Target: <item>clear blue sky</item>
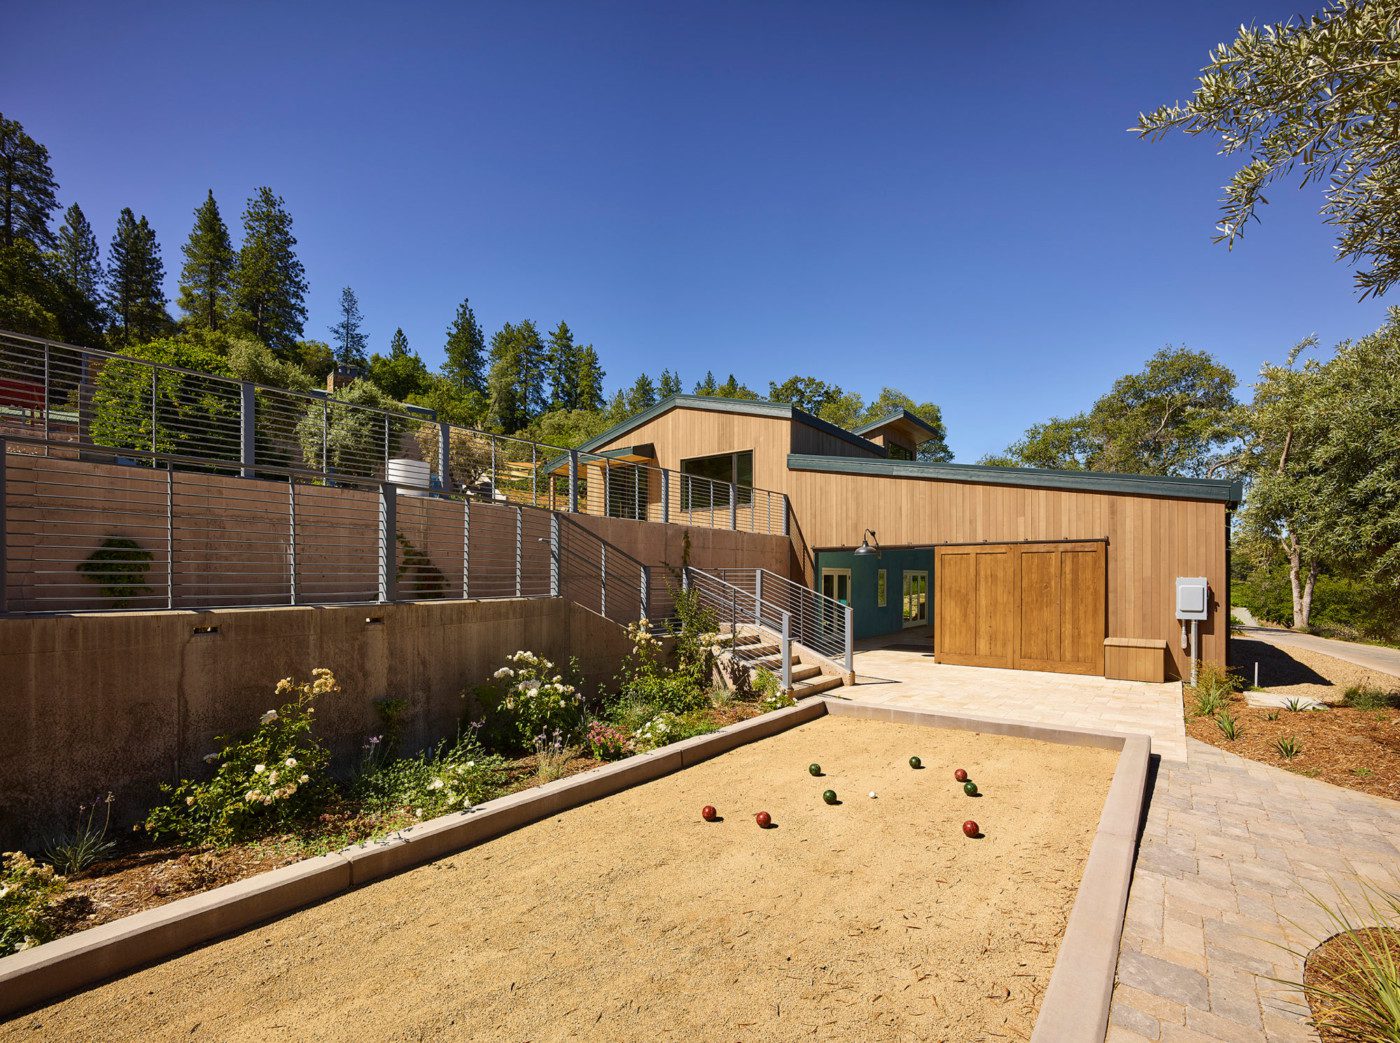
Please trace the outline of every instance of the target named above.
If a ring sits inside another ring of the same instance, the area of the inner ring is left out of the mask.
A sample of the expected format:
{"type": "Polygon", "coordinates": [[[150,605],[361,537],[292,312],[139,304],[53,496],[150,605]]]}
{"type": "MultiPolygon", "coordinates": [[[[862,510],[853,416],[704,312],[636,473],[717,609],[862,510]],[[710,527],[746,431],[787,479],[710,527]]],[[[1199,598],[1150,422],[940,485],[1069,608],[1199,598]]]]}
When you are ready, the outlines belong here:
{"type": "Polygon", "coordinates": [[[1249,380],[1261,364],[1313,332],[1328,344],[1378,327],[1384,305],[1359,302],[1317,213],[1319,192],[1284,188],[1235,252],[1210,244],[1220,186],[1234,167],[1204,138],[1147,144],[1124,132],[1141,109],[1188,94],[1209,49],[1243,21],[1286,18],[1295,2],[1236,0],[1160,4],[930,3],[911,3],[77,4],[12,4],[0,84],[0,108],[50,148],[64,203],[80,201],[105,246],[122,205],[148,215],[162,240],[171,296],[193,210],[212,187],[234,232],[245,198],[264,183],[287,199],[311,286],[307,335],[326,339],[342,285],[358,291],[373,349],[384,351],[396,325],[434,366],[456,302],[468,295],[488,334],[506,320],[565,321],[601,351],[611,387],[669,365],[690,385],[709,368],[766,392],[767,380],[810,373],[873,397],[885,383],[941,404],[959,461],[1000,449],[1033,421],[1078,410],[1165,343],[1208,349],[1249,380]]]}

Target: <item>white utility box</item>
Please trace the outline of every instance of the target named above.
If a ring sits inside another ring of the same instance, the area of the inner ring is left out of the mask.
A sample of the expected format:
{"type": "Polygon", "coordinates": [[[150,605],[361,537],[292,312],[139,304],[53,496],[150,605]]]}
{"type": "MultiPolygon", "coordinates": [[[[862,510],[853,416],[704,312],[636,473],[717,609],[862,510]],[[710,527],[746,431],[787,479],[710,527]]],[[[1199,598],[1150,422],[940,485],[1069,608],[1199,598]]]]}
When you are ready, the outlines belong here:
{"type": "Polygon", "coordinates": [[[1208,615],[1209,595],[1208,580],[1204,577],[1177,577],[1176,582],[1176,619],[1186,621],[1206,620],[1208,615]]]}

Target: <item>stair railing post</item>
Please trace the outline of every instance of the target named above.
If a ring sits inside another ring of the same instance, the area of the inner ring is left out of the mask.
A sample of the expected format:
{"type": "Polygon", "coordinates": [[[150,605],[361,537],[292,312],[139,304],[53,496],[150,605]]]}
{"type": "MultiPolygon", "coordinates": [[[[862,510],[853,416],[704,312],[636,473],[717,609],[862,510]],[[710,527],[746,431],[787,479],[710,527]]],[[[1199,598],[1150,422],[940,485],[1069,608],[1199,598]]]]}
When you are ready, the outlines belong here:
{"type": "Polygon", "coordinates": [[[729,528],[732,530],[737,530],[737,512],[738,508],[737,487],[736,483],[729,483],[729,528]]]}
{"type": "Polygon", "coordinates": [[[523,507],[517,505],[516,510],[515,543],[515,594],[517,598],[522,596],[523,548],[523,507]]]}
{"type": "Polygon", "coordinates": [[[452,488],[451,479],[450,456],[450,438],[451,426],[444,422],[438,424],[438,460],[439,480],[443,494],[450,494],[452,488]]]}
{"type": "Polygon", "coordinates": [[[255,414],[256,402],[253,384],[243,380],[240,384],[240,449],[241,477],[248,478],[253,476],[252,467],[255,461],[255,414]]]}
{"type": "Polygon", "coordinates": [[[782,679],[782,689],[785,694],[790,694],[792,689],[791,648],[790,613],[783,610],[782,617],[780,656],[782,679]]]}
{"type": "Polygon", "coordinates": [[[470,528],[470,495],[469,491],[465,494],[462,506],[463,510],[462,525],[462,548],[463,554],[462,577],[462,599],[469,599],[470,528]]]}
{"type": "Polygon", "coordinates": [[[763,595],[762,582],[762,574],[760,570],[755,570],[755,624],[761,623],[761,604],[763,595]]]}
{"type": "Polygon", "coordinates": [[[174,543],[173,510],[173,466],[166,464],[166,535],[167,553],[166,562],[167,574],[166,607],[171,610],[174,606],[174,562],[175,558],[174,543]]]}
{"type": "Polygon", "coordinates": [[[386,482],[380,485],[379,524],[379,601],[383,603],[395,601],[397,580],[396,506],[397,486],[386,482]]]}
{"type": "Polygon", "coordinates": [[[853,608],[848,603],[845,607],[845,665],[847,674],[853,675],[853,608]]]}
{"type": "Polygon", "coordinates": [[[294,606],[297,604],[297,542],[296,517],[295,476],[289,472],[288,476],[289,540],[289,553],[288,557],[289,571],[289,603],[294,606]]]}
{"type": "Polygon", "coordinates": [[[600,615],[607,616],[606,599],[607,550],[607,543],[600,543],[600,615]]]}
{"type": "Polygon", "coordinates": [[[550,592],[552,597],[561,597],[560,550],[560,522],[557,513],[551,513],[550,518],[550,592]]]}
{"type": "Polygon", "coordinates": [[[670,472],[666,469],[661,469],[661,521],[668,524],[670,520],[670,482],[669,478],[670,472]]]}
{"type": "Polygon", "coordinates": [[[648,565],[643,564],[639,566],[640,572],[640,620],[649,621],[650,574],[648,565]]]}
{"type": "Polygon", "coordinates": [[[578,491],[578,470],[579,458],[577,450],[570,450],[569,457],[568,485],[569,495],[569,505],[568,509],[570,513],[578,513],[579,508],[578,491]]]}

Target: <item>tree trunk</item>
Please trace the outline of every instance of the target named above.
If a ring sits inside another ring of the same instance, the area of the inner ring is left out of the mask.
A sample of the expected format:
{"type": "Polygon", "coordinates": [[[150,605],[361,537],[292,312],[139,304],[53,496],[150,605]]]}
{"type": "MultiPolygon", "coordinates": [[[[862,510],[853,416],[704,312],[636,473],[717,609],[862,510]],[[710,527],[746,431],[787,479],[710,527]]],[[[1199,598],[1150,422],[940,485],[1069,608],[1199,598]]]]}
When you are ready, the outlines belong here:
{"type": "Polygon", "coordinates": [[[1315,584],[1318,573],[1318,565],[1314,562],[1309,568],[1301,597],[1301,620],[1295,623],[1295,629],[1306,629],[1309,625],[1311,608],[1315,584]]]}
{"type": "Polygon", "coordinates": [[[1300,576],[1301,564],[1301,556],[1296,536],[1290,535],[1288,539],[1283,541],[1285,551],[1289,564],[1289,576],[1292,599],[1293,627],[1296,629],[1306,625],[1306,617],[1303,606],[1302,580],[1300,576]]]}

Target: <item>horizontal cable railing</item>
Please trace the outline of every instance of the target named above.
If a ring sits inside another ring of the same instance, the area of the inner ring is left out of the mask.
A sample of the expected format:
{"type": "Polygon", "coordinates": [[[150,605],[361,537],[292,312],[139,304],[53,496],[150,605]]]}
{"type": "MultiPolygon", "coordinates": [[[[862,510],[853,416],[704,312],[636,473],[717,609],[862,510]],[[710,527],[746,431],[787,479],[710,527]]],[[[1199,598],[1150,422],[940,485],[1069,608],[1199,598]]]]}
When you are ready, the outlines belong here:
{"type": "Polygon", "coordinates": [[[619,623],[670,616],[673,601],[666,589],[653,589],[652,567],[612,545],[568,515],[521,504],[409,489],[379,479],[330,475],[302,468],[259,465],[256,477],[244,477],[215,461],[128,448],[120,465],[108,449],[95,460],[72,451],[72,444],[0,436],[0,614],[389,602],[446,598],[566,597],[619,623]]]}
{"type": "Polygon", "coordinates": [[[684,570],[685,586],[701,604],[715,614],[723,633],[730,642],[728,652],[734,659],[747,666],[762,666],[769,669],[777,668],[783,692],[792,691],[790,618],[787,612],[705,571],[688,567],[684,570]]]}
{"type": "Polygon", "coordinates": [[[791,619],[792,639],[849,675],[853,670],[853,629],[852,610],[850,606],[765,569],[731,568],[714,569],[714,574],[724,581],[788,613],[791,619]]]}
{"type": "MultiPolygon", "coordinates": [[[[215,463],[228,473],[252,478],[286,469],[307,469],[348,487],[358,480],[379,480],[439,494],[468,496],[480,501],[606,516],[783,535],[788,533],[787,500],[781,493],[715,481],[638,462],[629,462],[440,422],[428,411],[381,409],[321,393],[284,390],[112,353],[0,331],[0,436],[23,436],[43,444],[45,453],[77,452],[82,458],[148,466],[161,455],[197,460],[196,469],[215,463]]],[[[184,462],[162,465],[183,470],[184,462]]]]}

